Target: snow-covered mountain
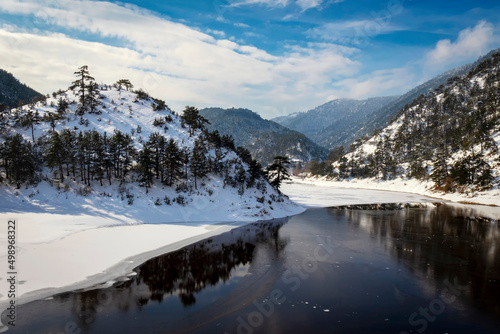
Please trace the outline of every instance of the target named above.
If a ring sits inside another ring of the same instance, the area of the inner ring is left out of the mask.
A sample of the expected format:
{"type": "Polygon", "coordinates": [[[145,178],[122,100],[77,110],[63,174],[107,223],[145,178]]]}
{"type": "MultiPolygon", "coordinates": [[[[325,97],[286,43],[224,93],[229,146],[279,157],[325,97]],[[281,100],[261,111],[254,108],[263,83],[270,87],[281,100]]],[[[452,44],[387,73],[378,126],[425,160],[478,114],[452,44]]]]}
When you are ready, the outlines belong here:
{"type": "Polygon", "coordinates": [[[350,145],[361,138],[372,135],[374,131],[385,127],[396,117],[399,111],[418,97],[429,93],[443,85],[451,78],[464,75],[484,61],[489,59],[499,50],[493,50],[473,63],[456,68],[443,73],[436,77],[429,80],[400,96],[372,98],[360,101],[349,99],[340,99],[334,100],[309,111],[271,119],[282,125],[305,134],[316,143],[330,150],[340,146],[347,150],[350,145]]]}
{"type": "MultiPolygon", "coordinates": [[[[395,100],[382,107],[373,114],[373,117],[368,118],[366,123],[364,124],[364,128],[372,130],[381,129],[388,125],[398,114],[400,110],[410,103],[419,96],[428,94],[442,85],[446,84],[448,80],[454,77],[466,75],[470,71],[483,62],[491,58],[493,54],[497,53],[500,49],[490,51],[488,54],[481,57],[475,62],[458,67],[445,72],[427,81],[412,89],[395,100]]],[[[356,135],[356,139],[372,133],[358,132],[356,135]]]]}
{"type": "Polygon", "coordinates": [[[264,165],[266,165],[273,161],[274,157],[280,155],[287,155],[291,160],[300,161],[323,160],[327,154],[326,150],[316,144],[303,134],[289,129],[272,121],[262,119],[258,114],[247,109],[237,109],[208,108],[200,110],[200,114],[211,122],[207,127],[211,132],[216,130],[224,135],[230,135],[234,138],[236,146],[242,146],[248,149],[255,158],[264,165]]]}
{"type": "Polygon", "coordinates": [[[7,107],[17,107],[19,103],[24,101],[25,103],[30,102],[32,99],[43,96],[42,95],[29,87],[27,85],[23,84],[10,73],[4,70],[0,69],[0,111],[7,107]]]}
{"type": "Polygon", "coordinates": [[[272,119],[274,121],[286,127],[303,133],[316,143],[321,146],[331,150],[339,146],[349,147],[352,142],[362,136],[370,134],[375,129],[365,126],[372,118],[376,117],[374,113],[399,97],[391,96],[389,97],[380,97],[363,100],[345,99],[345,98],[333,100],[306,112],[297,113],[272,119]]]}
{"type": "Polygon", "coordinates": [[[401,177],[406,179],[431,180],[437,190],[462,192],[479,191],[498,188],[500,173],[499,147],[500,143],[500,51],[493,54],[464,75],[448,79],[446,84],[426,95],[422,95],[401,110],[392,123],[334,164],[334,169],[329,172],[337,178],[369,178],[390,179],[401,177]]]}
{"type": "Polygon", "coordinates": [[[90,81],[89,85],[74,85],[68,90],[55,93],[41,101],[10,110],[2,114],[0,120],[0,210],[20,210],[24,212],[40,212],[67,213],[92,212],[110,215],[126,215],[141,221],[156,222],[196,220],[251,220],[290,215],[301,210],[270,185],[259,165],[247,154],[235,153],[233,141],[204,130],[204,123],[196,108],[188,107],[181,116],[169,109],[165,102],[151,97],[142,90],[129,91],[119,86],[98,85],[90,81]]]}

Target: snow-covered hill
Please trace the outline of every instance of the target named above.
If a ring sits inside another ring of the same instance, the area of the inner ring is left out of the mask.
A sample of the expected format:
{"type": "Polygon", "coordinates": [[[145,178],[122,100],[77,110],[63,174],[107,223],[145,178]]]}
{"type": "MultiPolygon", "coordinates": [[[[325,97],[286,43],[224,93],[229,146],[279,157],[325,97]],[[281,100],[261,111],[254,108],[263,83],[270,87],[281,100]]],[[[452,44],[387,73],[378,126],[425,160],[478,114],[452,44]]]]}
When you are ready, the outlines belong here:
{"type": "Polygon", "coordinates": [[[340,179],[372,178],[386,180],[398,178],[419,180],[430,183],[434,189],[439,191],[463,193],[473,196],[478,192],[490,191],[499,197],[500,165],[499,149],[500,140],[500,53],[496,53],[486,60],[480,63],[467,74],[449,79],[446,85],[418,98],[401,110],[392,123],[334,164],[331,175],[340,179]]]}
{"type": "Polygon", "coordinates": [[[0,211],[73,214],[86,214],[138,222],[258,220],[295,214],[301,210],[272,187],[250,157],[239,157],[229,143],[223,143],[198,127],[190,125],[161,101],[152,98],[142,91],[132,92],[112,86],[100,85],[98,89],[95,110],[81,115],[81,94],[78,87],[52,94],[43,101],[13,109],[2,117],[1,137],[2,143],[0,176],[2,180],[0,187],[0,211]],[[170,171],[166,155],[171,138],[176,149],[177,170],[170,171]],[[17,162],[13,155],[23,160],[17,162]]]}

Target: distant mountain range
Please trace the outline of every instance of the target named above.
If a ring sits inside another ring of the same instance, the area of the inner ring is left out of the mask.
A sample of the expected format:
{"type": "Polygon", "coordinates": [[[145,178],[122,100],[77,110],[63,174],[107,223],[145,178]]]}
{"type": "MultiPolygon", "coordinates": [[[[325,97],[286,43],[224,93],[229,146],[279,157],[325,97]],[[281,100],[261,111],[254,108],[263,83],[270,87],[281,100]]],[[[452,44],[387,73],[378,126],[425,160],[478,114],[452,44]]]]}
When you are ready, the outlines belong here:
{"type": "Polygon", "coordinates": [[[276,155],[286,155],[293,160],[307,161],[314,160],[321,160],[326,158],[328,151],[315,143],[300,132],[294,131],[272,121],[262,119],[257,113],[247,109],[238,109],[206,108],[199,111],[201,115],[207,119],[211,124],[207,125],[208,131],[213,131],[218,130],[221,135],[232,135],[237,146],[242,146],[246,148],[251,152],[252,156],[264,165],[269,164],[276,155]]]}
{"type": "Polygon", "coordinates": [[[29,102],[34,98],[42,96],[41,94],[22,83],[17,79],[10,73],[4,70],[0,69],[0,110],[3,109],[2,105],[10,108],[17,107],[21,102],[21,104],[29,102]]]}
{"type": "Polygon", "coordinates": [[[372,118],[379,116],[374,114],[383,107],[397,99],[398,95],[397,96],[384,97],[370,98],[365,100],[343,99],[339,99],[333,100],[309,111],[289,115],[272,119],[274,121],[289,128],[303,133],[316,143],[326,149],[331,150],[339,146],[347,147],[355,140],[361,136],[371,133],[374,129],[370,128],[366,128],[365,124],[369,123],[372,118]]]}

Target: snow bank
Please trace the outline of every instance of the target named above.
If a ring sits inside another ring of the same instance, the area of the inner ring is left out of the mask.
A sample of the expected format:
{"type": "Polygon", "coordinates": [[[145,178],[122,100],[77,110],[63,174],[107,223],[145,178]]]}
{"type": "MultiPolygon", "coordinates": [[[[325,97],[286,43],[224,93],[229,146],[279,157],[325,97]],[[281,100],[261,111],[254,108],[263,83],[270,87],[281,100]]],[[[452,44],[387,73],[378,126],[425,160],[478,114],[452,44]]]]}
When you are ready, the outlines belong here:
{"type": "MultiPolygon", "coordinates": [[[[294,183],[291,187],[301,184],[313,186],[322,191],[333,194],[337,193],[342,194],[347,194],[351,191],[358,194],[358,190],[366,194],[368,200],[376,200],[374,203],[412,202],[412,198],[428,198],[461,203],[500,206],[500,190],[496,189],[479,193],[466,194],[437,192],[432,190],[433,182],[422,182],[414,179],[406,180],[399,178],[392,180],[384,181],[376,179],[358,179],[339,181],[333,181],[323,177],[320,178],[294,179],[294,183]],[[394,192],[386,198],[381,192],[371,193],[370,190],[380,190],[394,192]]],[[[294,194],[290,198],[300,204],[309,205],[307,199],[298,197],[294,194]]],[[[347,198],[341,198],[335,205],[360,204],[371,204],[366,202],[361,203],[354,201],[356,203],[345,203],[347,198]]],[[[285,192],[290,196],[293,192],[285,192]]]]}
{"type": "Polygon", "coordinates": [[[363,186],[354,187],[352,183],[345,182],[336,182],[313,179],[308,179],[302,180],[294,178],[294,182],[283,185],[283,192],[289,196],[294,201],[309,208],[320,207],[326,207],[350,205],[372,204],[393,203],[431,203],[437,201],[432,198],[418,194],[398,192],[401,189],[388,189],[392,191],[373,190],[376,188],[368,189],[359,189],[363,186]]]}

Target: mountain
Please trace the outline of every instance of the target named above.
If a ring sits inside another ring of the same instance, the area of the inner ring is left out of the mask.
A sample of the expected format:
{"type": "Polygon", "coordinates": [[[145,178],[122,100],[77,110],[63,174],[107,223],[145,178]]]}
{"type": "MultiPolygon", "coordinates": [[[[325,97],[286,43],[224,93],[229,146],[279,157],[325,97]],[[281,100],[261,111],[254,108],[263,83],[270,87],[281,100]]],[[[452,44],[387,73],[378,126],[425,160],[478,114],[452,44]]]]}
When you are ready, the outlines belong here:
{"type": "Polygon", "coordinates": [[[27,85],[23,84],[10,73],[4,70],[0,69],[0,110],[2,109],[1,105],[9,107],[17,107],[20,102],[28,102],[34,99],[43,95],[28,87],[27,85]]]}
{"type": "Polygon", "coordinates": [[[313,142],[303,134],[289,129],[272,121],[262,119],[258,114],[247,109],[240,109],[204,108],[199,113],[211,123],[207,127],[211,132],[216,130],[223,135],[230,135],[234,138],[236,146],[242,146],[248,149],[252,155],[256,159],[264,165],[269,164],[276,155],[286,155],[293,160],[308,161],[322,159],[326,157],[327,151],[313,142]]]}
{"type": "Polygon", "coordinates": [[[99,215],[121,215],[125,212],[143,212],[145,216],[157,212],[151,219],[163,221],[206,220],[208,216],[216,220],[229,220],[282,217],[298,208],[270,184],[259,164],[245,150],[236,152],[233,140],[207,131],[196,107],[187,107],[181,116],[168,108],[165,102],[151,97],[143,91],[126,91],[118,85],[98,85],[86,75],[86,68],[82,67],[82,84],[75,85],[66,91],[60,91],[35,103],[12,109],[0,114],[0,207],[14,208],[24,211],[78,212],[94,210],[99,215]]]}
{"type": "MultiPolygon", "coordinates": [[[[415,99],[421,95],[425,95],[440,87],[442,85],[446,84],[448,80],[454,77],[466,75],[470,71],[483,62],[489,59],[500,50],[500,49],[491,51],[487,54],[479,58],[476,62],[464,65],[445,72],[425,82],[409,91],[395,100],[389,103],[373,113],[373,117],[369,118],[363,126],[366,129],[371,131],[385,127],[397,116],[398,112],[415,99]]],[[[372,132],[360,131],[355,134],[358,139],[372,132]]]]}
{"type": "Polygon", "coordinates": [[[375,131],[388,125],[405,105],[409,104],[417,97],[428,93],[444,84],[451,78],[464,75],[484,61],[489,59],[499,50],[493,50],[473,63],[450,70],[418,86],[401,96],[391,97],[373,98],[361,101],[346,99],[340,99],[334,100],[309,111],[276,118],[272,120],[282,125],[303,133],[319,145],[331,150],[341,145],[346,149],[358,139],[371,135],[375,131]]]}
{"type": "Polygon", "coordinates": [[[398,98],[397,96],[391,96],[389,97],[380,97],[363,100],[345,99],[339,99],[333,100],[306,112],[297,113],[272,119],[274,121],[284,126],[302,133],[319,145],[333,151],[335,147],[342,146],[347,147],[355,140],[361,136],[369,134],[375,129],[365,127],[376,111],[398,98]]]}
{"type": "Polygon", "coordinates": [[[425,95],[421,95],[403,108],[391,123],[352,152],[344,156],[329,173],[339,178],[358,178],[373,177],[383,179],[392,179],[398,177],[431,180],[438,190],[463,192],[488,190],[499,186],[500,166],[499,146],[500,142],[500,65],[500,52],[492,54],[465,74],[448,79],[447,83],[425,95]]]}

